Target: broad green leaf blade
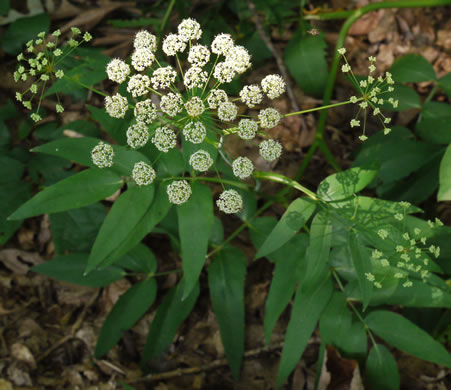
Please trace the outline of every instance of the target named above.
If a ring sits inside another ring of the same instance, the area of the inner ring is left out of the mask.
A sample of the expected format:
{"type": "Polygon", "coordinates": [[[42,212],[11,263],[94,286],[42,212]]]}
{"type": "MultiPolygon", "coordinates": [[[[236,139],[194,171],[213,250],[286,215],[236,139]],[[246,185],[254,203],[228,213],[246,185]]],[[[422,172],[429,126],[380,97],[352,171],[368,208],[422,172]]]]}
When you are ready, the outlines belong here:
{"type": "Polygon", "coordinates": [[[80,285],[92,287],[103,287],[123,278],[126,274],[122,269],[114,266],[108,267],[101,270],[96,270],[87,275],[83,275],[89,258],[89,254],[84,254],[80,253],[76,254],[57,256],[54,259],[38,265],[31,268],[32,271],[54,278],[54,279],[80,285]]]}
{"type": "Polygon", "coordinates": [[[103,128],[107,132],[115,139],[118,143],[123,145],[127,143],[126,135],[126,131],[129,125],[131,119],[131,115],[132,111],[128,110],[125,119],[120,119],[114,118],[108,115],[104,109],[88,105],[87,107],[91,113],[92,118],[98,122],[103,128]]]}
{"type": "Polygon", "coordinates": [[[408,54],[396,60],[393,64],[390,71],[392,73],[394,81],[399,83],[406,82],[419,82],[435,80],[436,79],[436,75],[433,67],[423,56],[414,54],[408,54]]]}
{"type": "Polygon", "coordinates": [[[154,254],[148,247],[143,244],[139,244],[134,248],[118,261],[117,260],[116,265],[121,267],[135,272],[154,273],[157,268],[157,261],[154,254]]]}
{"type": "Polygon", "coordinates": [[[304,351],[310,337],[314,330],[324,308],[327,304],[333,292],[333,287],[330,278],[326,278],[320,283],[315,285],[314,288],[305,290],[302,287],[298,288],[286,334],[279,370],[277,376],[277,388],[279,388],[296,366],[304,351]]]}
{"type": "Polygon", "coordinates": [[[153,303],[155,299],[157,290],[157,284],[155,279],[147,279],[136,284],[129,289],[121,296],[112,309],[105,321],[100,331],[95,350],[95,357],[99,358],[106,354],[120,339],[123,331],[127,330],[135,324],[149,308],[153,303]]]}
{"type": "Polygon", "coordinates": [[[328,75],[327,68],[327,63],[325,57],[326,44],[323,35],[313,36],[304,36],[300,30],[298,33],[294,34],[285,50],[284,56],[285,62],[290,72],[300,87],[306,94],[317,97],[321,97],[326,84],[328,75]]]}
{"type": "Polygon", "coordinates": [[[119,243],[123,242],[130,232],[141,219],[148,209],[152,202],[154,194],[154,185],[141,187],[135,186],[129,188],[123,193],[119,197],[114,203],[104,221],[92,248],[88,264],[86,271],[87,273],[91,271],[105,260],[109,254],[113,252],[117,247],[119,243]]]}
{"type": "Polygon", "coordinates": [[[320,333],[322,342],[332,346],[340,346],[342,339],[346,337],[349,332],[352,322],[352,315],[347,307],[346,296],[341,292],[335,291],[323,312],[320,319],[320,333]]]}
{"type": "Polygon", "coordinates": [[[245,325],[244,300],[244,284],[246,272],[246,259],[242,252],[234,248],[227,248],[221,252],[212,262],[209,267],[208,276],[210,295],[214,311],[218,320],[222,341],[227,359],[231,367],[234,378],[238,381],[244,349],[244,329],[245,325]]]}
{"type": "Polygon", "coordinates": [[[405,352],[427,361],[446,366],[451,368],[451,356],[446,349],[426,332],[399,314],[387,311],[374,311],[367,316],[365,321],[373,332],[388,343],[405,352]]]}
{"type": "Polygon", "coordinates": [[[96,202],[104,199],[116,192],[122,186],[122,180],[119,175],[109,170],[93,169],[88,169],[83,171],[46,188],[24,204],[8,218],[12,220],[28,218],[42,214],[59,212],[79,208],[96,202]]]}
{"type": "Polygon", "coordinates": [[[399,390],[400,386],[400,377],[396,360],[387,348],[381,344],[375,344],[371,350],[367,358],[365,371],[370,390],[399,390]]]}
{"type": "Polygon", "coordinates": [[[357,234],[354,232],[350,234],[350,239],[349,243],[352,261],[357,275],[359,287],[361,293],[363,306],[363,310],[365,310],[369,303],[371,298],[372,290],[372,283],[367,279],[367,274],[371,273],[371,257],[369,253],[367,248],[363,246],[363,244],[357,234]]]}
{"type": "Polygon", "coordinates": [[[451,73],[448,73],[443,77],[438,80],[438,84],[441,89],[446,93],[449,98],[451,98],[451,73]]]}
{"type": "Polygon", "coordinates": [[[210,236],[213,225],[213,204],[211,190],[207,187],[196,182],[192,187],[193,192],[189,201],[184,204],[177,207],[177,211],[179,227],[179,234],[181,243],[182,263],[185,281],[185,289],[183,298],[185,298],[190,294],[191,290],[196,284],[203,266],[204,266],[208,249],[208,240],[210,236]]]}
{"type": "Polygon", "coordinates": [[[57,254],[72,253],[89,252],[95,240],[95,237],[101,226],[107,214],[105,206],[100,203],[96,203],[79,209],[69,210],[64,212],[51,214],[49,218],[53,242],[57,254]]]}
{"type": "Polygon", "coordinates": [[[356,168],[352,168],[348,170],[331,175],[321,182],[318,188],[318,194],[320,198],[326,201],[331,201],[345,199],[365,188],[377,175],[377,171],[358,167],[356,168]]]}
{"type": "Polygon", "coordinates": [[[379,107],[383,110],[398,112],[410,109],[421,109],[421,100],[418,94],[411,88],[407,86],[399,84],[394,84],[394,91],[384,94],[384,103],[379,107]],[[388,102],[389,97],[399,101],[398,107],[394,108],[392,104],[388,102]]]}
{"type": "MultiPolygon", "coordinates": [[[[275,270],[266,302],[265,307],[264,330],[266,343],[269,345],[271,334],[278,319],[287,306],[291,299],[305,267],[305,254],[308,243],[308,236],[305,234],[301,234],[294,237],[279,250],[281,253],[283,250],[283,257],[277,259],[275,270]]],[[[275,255],[279,252],[273,253],[275,255]]]]}
{"type": "Polygon", "coordinates": [[[169,202],[165,185],[158,185],[156,192],[155,198],[149,205],[149,207],[146,212],[129,233],[121,242],[116,242],[117,245],[114,249],[102,263],[102,267],[113,263],[118,259],[128,253],[131,249],[136,247],[147,234],[151,232],[158,223],[166,216],[172,205],[169,202]]]}
{"type": "Polygon", "coordinates": [[[289,206],[275,227],[269,234],[257,253],[256,258],[264,257],[278,249],[291,239],[302,227],[307,221],[316,209],[316,205],[313,201],[302,198],[296,198],[289,206]]]}
{"type": "Polygon", "coordinates": [[[437,197],[437,201],[447,201],[451,200],[451,144],[447,148],[445,153],[442,159],[440,164],[439,181],[439,189],[437,197]]]}
{"type": "Polygon", "coordinates": [[[199,284],[196,284],[191,293],[186,299],[182,299],[183,293],[185,289],[183,279],[176,287],[171,289],[158,308],[156,315],[151,325],[148,335],[141,362],[143,367],[148,360],[159,357],[161,353],[165,351],[175,336],[178,328],[182,322],[186,319],[191,312],[197,300],[200,291],[199,284]]]}
{"type": "Polygon", "coordinates": [[[324,280],[325,275],[328,271],[328,262],[332,239],[332,225],[328,215],[324,212],[320,212],[314,217],[310,231],[310,240],[306,255],[307,263],[306,273],[303,278],[304,288],[309,288],[317,284],[320,280],[324,280]]]}

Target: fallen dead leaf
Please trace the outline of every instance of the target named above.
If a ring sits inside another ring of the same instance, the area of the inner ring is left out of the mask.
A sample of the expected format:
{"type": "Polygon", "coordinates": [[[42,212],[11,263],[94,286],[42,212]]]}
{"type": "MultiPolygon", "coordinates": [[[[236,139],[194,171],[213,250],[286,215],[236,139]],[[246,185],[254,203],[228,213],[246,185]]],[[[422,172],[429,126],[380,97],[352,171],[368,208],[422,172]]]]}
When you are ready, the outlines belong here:
{"type": "Polygon", "coordinates": [[[5,249],[0,251],[0,260],[4,265],[4,266],[10,270],[15,274],[24,275],[29,271],[30,266],[37,265],[43,263],[43,259],[36,253],[32,252],[28,252],[23,250],[11,248],[12,249],[5,249]]]}

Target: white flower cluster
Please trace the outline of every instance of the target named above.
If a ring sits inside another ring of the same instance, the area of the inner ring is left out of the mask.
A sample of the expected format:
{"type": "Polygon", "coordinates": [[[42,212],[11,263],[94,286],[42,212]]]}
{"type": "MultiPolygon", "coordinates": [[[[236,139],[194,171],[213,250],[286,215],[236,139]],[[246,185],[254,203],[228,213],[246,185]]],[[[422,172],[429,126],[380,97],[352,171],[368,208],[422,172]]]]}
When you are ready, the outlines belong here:
{"type": "MultiPolygon", "coordinates": [[[[230,98],[220,84],[228,83],[251,67],[251,56],[245,47],[236,45],[230,34],[218,34],[209,46],[197,43],[203,34],[199,23],[192,19],[185,19],[180,24],[176,33],[167,34],[162,43],[162,51],[168,58],[164,61],[157,60],[157,38],[145,30],[136,33],[131,63],[115,58],[106,66],[109,79],[117,83],[126,83],[126,87],[134,101],[129,103],[126,97],[117,94],[105,99],[106,110],[113,118],[123,118],[129,106],[133,107],[135,122],[127,129],[127,143],[132,148],[140,148],[150,142],[161,152],[165,153],[177,146],[177,137],[180,133],[185,141],[200,146],[188,156],[193,171],[206,172],[213,166],[214,160],[203,144],[215,145],[218,149],[223,147],[223,137],[234,134],[245,140],[255,139],[260,129],[268,129],[277,125],[283,116],[273,108],[262,109],[252,118],[239,118],[241,112],[237,100],[252,109],[262,104],[265,98],[275,99],[285,91],[285,83],[279,74],[264,77],[260,84],[244,85],[238,97],[230,98]],[[176,89],[181,85],[185,86],[183,92],[176,89]],[[155,95],[159,95],[159,103],[155,103],[155,95]]],[[[185,180],[177,180],[168,186],[168,195],[172,203],[180,204],[188,200],[191,194],[189,182],[185,180]]],[[[218,207],[228,213],[238,212],[244,206],[240,194],[233,190],[226,190],[218,201],[218,207]]],[[[236,178],[243,179],[251,177],[255,166],[249,158],[242,156],[233,161],[232,168],[236,178]]],[[[141,162],[132,175],[138,185],[147,185],[153,182],[157,175],[153,168],[141,162]]],[[[281,156],[282,146],[276,141],[270,139],[260,143],[260,153],[265,160],[272,161],[281,156]]]]}
{"type": "Polygon", "coordinates": [[[364,122],[363,134],[358,137],[362,142],[368,139],[365,133],[365,127],[368,112],[371,108],[373,116],[377,117],[382,125],[385,136],[391,132],[391,128],[386,126],[390,124],[391,118],[387,117],[381,113],[380,106],[387,102],[391,104],[396,109],[399,102],[392,97],[385,97],[394,91],[392,75],[387,71],[384,76],[380,76],[376,78],[373,74],[376,69],[375,65],[376,58],[371,55],[368,59],[370,63],[369,68],[369,74],[367,78],[358,82],[345,56],[346,48],[341,48],[336,51],[343,57],[345,63],[342,67],[342,72],[349,73],[350,77],[358,87],[361,97],[352,96],[349,100],[351,103],[358,104],[359,108],[357,116],[350,121],[351,128],[361,126],[361,121],[356,118],[362,110],[365,118],[364,122]]]}
{"type": "Polygon", "coordinates": [[[101,168],[105,168],[113,166],[114,151],[111,145],[109,145],[101,141],[98,145],[94,147],[91,153],[91,157],[93,162],[97,167],[101,168]]]}

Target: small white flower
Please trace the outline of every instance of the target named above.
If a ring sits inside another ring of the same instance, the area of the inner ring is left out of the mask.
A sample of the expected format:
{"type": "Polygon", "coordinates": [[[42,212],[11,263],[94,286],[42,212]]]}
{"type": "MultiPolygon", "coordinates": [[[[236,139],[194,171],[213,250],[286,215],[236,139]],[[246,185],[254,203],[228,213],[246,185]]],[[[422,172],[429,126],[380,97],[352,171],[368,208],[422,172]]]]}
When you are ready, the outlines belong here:
{"type": "Polygon", "coordinates": [[[100,168],[104,168],[113,166],[114,151],[111,145],[105,143],[100,141],[98,145],[94,147],[91,153],[91,158],[93,162],[96,166],[100,168]]]}
{"type": "Polygon", "coordinates": [[[151,166],[144,162],[136,162],[132,171],[132,177],[138,186],[144,186],[149,185],[153,182],[156,177],[156,173],[155,171],[151,166]]]}
{"type": "Polygon", "coordinates": [[[211,90],[207,100],[210,109],[216,109],[220,104],[225,102],[228,101],[228,97],[225,91],[221,89],[215,89],[211,90]]]}
{"type": "Polygon", "coordinates": [[[215,79],[216,79],[221,83],[228,83],[232,81],[236,73],[236,72],[232,63],[228,61],[224,61],[226,62],[220,62],[216,64],[213,75],[215,79]]]}
{"type": "Polygon", "coordinates": [[[152,51],[148,48],[140,48],[135,50],[135,51],[132,55],[132,64],[134,68],[138,71],[143,71],[147,68],[151,66],[155,59],[155,57],[152,51]]]}
{"type": "Polygon", "coordinates": [[[166,126],[162,126],[157,128],[151,141],[159,151],[167,153],[168,151],[176,146],[176,136],[175,132],[166,126]]]}
{"type": "Polygon", "coordinates": [[[126,80],[126,78],[129,74],[130,72],[130,68],[128,64],[127,64],[123,61],[119,59],[112,59],[108,64],[106,69],[108,76],[108,78],[112,81],[119,83],[119,84],[126,80]]]}
{"type": "Polygon", "coordinates": [[[179,52],[183,52],[186,48],[186,44],[179,35],[175,34],[169,34],[164,40],[163,42],[162,49],[166,55],[170,56],[174,56],[175,55],[179,52]]]}
{"type": "Polygon", "coordinates": [[[107,96],[105,99],[105,108],[107,112],[111,117],[118,118],[123,118],[128,108],[128,103],[127,98],[120,95],[121,94],[117,94],[112,96],[107,96]]]}
{"type": "Polygon", "coordinates": [[[248,51],[242,46],[234,46],[226,55],[226,61],[228,62],[230,61],[235,71],[240,74],[245,72],[251,65],[250,61],[251,57],[248,51]]]}
{"type": "Polygon", "coordinates": [[[346,53],[346,49],[344,48],[339,48],[337,51],[340,55],[344,55],[346,53]]]}
{"type": "Polygon", "coordinates": [[[133,97],[136,97],[144,95],[149,92],[150,86],[150,80],[148,76],[146,75],[137,74],[133,76],[132,76],[129,81],[127,87],[127,91],[132,94],[133,97]]]}
{"type": "Polygon", "coordinates": [[[55,109],[56,107],[56,112],[59,113],[65,112],[64,111],[64,107],[60,104],[56,104],[55,109]]]}
{"type": "Polygon", "coordinates": [[[170,66],[165,66],[167,67],[162,67],[155,70],[152,75],[151,81],[154,89],[164,89],[168,87],[176,80],[177,74],[175,70],[170,66]]]}
{"type": "Polygon", "coordinates": [[[384,128],[384,135],[388,135],[391,131],[391,128],[384,128]]]}
{"type": "Polygon", "coordinates": [[[221,193],[216,203],[220,210],[227,214],[231,214],[240,212],[243,208],[243,201],[241,196],[236,190],[230,189],[232,190],[226,190],[221,193]]]}
{"type": "Polygon", "coordinates": [[[279,122],[281,118],[281,115],[276,109],[272,108],[268,108],[260,111],[258,115],[258,118],[260,122],[260,126],[263,128],[272,128],[276,126],[279,122]]]}
{"type": "Polygon", "coordinates": [[[184,85],[185,85],[187,89],[198,88],[202,88],[207,81],[208,77],[208,76],[207,72],[202,70],[203,69],[197,66],[193,66],[187,70],[184,76],[184,85]]]}
{"type": "Polygon", "coordinates": [[[207,64],[210,58],[210,53],[209,49],[205,46],[201,45],[194,45],[196,46],[192,46],[190,50],[189,49],[188,61],[192,64],[197,66],[202,67],[207,64]]]}
{"type": "Polygon", "coordinates": [[[346,73],[350,71],[351,71],[351,67],[347,64],[343,64],[345,65],[342,65],[341,70],[342,72],[346,73]]]}
{"type": "Polygon", "coordinates": [[[203,102],[201,98],[194,96],[187,101],[184,106],[189,116],[194,118],[199,116],[205,111],[205,107],[203,102]]]}
{"type": "Polygon", "coordinates": [[[258,124],[254,121],[250,119],[241,119],[238,125],[238,133],[239,137],[245,140],[249,140],[254,138],[258,130],[258,124]]]}
{"type": "Polygon", "coordinates": [[[204,126],[202,122],[196,121],[190,121],[183,129],[183,134],[187,141],[192,142],[190,143],[198,144],[204,141],[205,138],[207,133],[206,127],[204,126]]]}
{"type": "Polygon", "coordinates": [[[171,92],[168,93],[168,94],[161,97],[160,105],[160,109],[165,113],[171,117],[175,116],[176,115],[182,111],[183,105],[183,100],[182,98],[179,94],[175,94],[171,92]]]}
{"type": "Polygon", "coordinates": [[[189,18],[188,19],[184,19],[178,26],[178,32],[181,39],[185,42],[187,42],[191,40],[198,40],[201,38],[202,32],[200,25],[196,20],[189,18]]]}
{"type": "Polygon", "coordinates": [[[241,179],[245,179],[252,175],[254,168],[252,161],[249,158],[245,157],[239,157],[233,161],[232,166],[233,171],[234,175],[241,179]]]}
{"type": "Polygon", "coordinates": [[[273,161],[277,159],[281,156],[282,151],[282,147],[280,143],[278,141],[271,139],[267,140],[265,140],[260,143],[259,147],[259,151],[262,158],[267,161],[273,161]]]}
{"type": "Polygon", "coordinates": [[[261,84],[263,90],[267,95],[270,99],[274,99],[278,97],[285,92],[286,88],[286,83],[280,75],[275,74],[266,76],[262,81],[261,84]]]}
{"type": "Polygon", "coordinates": [[[156,107],[152,102],[150,99],[148,99],[137,103],[134,110],[134,114],[138,122],[142,122],[147,124],[151,124],[157,117],[157,112],[156,107]]]}
{"type": "Polygon", "coordinates": [[[219,105],[218,110],[218,117],[221,121],[228,122],[233,121],[236,117],[238,112],[238,108],[234,103],[230,102],[224,102],[219,105]]]}
{"type": "Polygon", "coordinates": [[[211,45],[211,49],[213,53],[226,56],[229,51],[234,47],[234,42],[230,34],[221,33],[215,37],[211,45]]]}
{"type": "Polygon", "coordinates": [[[214,162],[212,158],[208,152],[204,150],[198,150],[198,151],[194,153],[190,156],[189,163],[193,168],[195,170],[202,172],[206,172],[212,166],[214,162]]]}
{"type": "Polygon", "coordinates": [[[157,49],[157,41],[156,36],[152,34],[145,30],[142,30],[137,33],[134,40],[134,47],[137,49],[145,48],[150,49],[154,53],[157,49]]]}
{"type": "Polygon", "coordinates": [[[364,135],[361,135],[358,137],[360,141],[364,142],[365,141],[369,138],[367,136],[363,134],[364,135]]]}
{"type": "Polygon", "coordinates": [[[189,184],[186,180],[177,180],[168,185],[167,190],[168,197],[170,203],[178,205],[182,204],[188,201],[192,193],[192,190],[189,184]]]}
{"type": "Polygon", "coordinates": [[[141,122],[137,122],[137,123],[129,127],[126,133],[127,137],[127,143],[131,148],[136,149],[144,146],[148,142],[149,136],[148,130],[146,125],[141,122]]]}
{"type": "Polygon", "coordinates": [[[260,104],[263,99],[263,94],[259,86],[257,85],[250,85],[248,86],[244,86],[242,90],[240,92],[240,97],[242,102],[246,104],[249,108],[253,108],[256,105],[260,104]]]}
{"type": "Polygon", "coordinates": [[[350,124],[351,128],[360,126],[360,121],[355,119],[352,119],[350,122],[350,124]]]}

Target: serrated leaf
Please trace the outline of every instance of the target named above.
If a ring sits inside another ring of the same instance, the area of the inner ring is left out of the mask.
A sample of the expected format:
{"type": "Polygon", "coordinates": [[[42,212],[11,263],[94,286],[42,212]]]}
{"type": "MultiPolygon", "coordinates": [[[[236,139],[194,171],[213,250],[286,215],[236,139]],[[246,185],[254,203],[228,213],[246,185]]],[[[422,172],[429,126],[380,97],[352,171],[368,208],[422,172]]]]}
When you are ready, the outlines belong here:
{"type": "Polygon", "coordinates": [[[306,257],[307,261],[307,268],[303,280],[304,286],[309,288],[317,284],[319,281],[324,279],[324,275],[328,273],[328,262],[332,239],[332,225],[329,216],[323,212],[319,212],[314,218],[310,230],[310,239],[306,257]]]}
{"type": "Polygon", "coordinates": [[[293,295],[297,285],[305,268],[305,254],[308,243],[308,236],[305,234],[301,234],[294,237],[281,248],[273,254],[277,259],[274,273],[265,306],[264,329],[266,343],[269,345],[271,334],[278,319],[290,301],[293,295]],[[282,256],[277,256],[280,252],[282,256]]]}
{"type": "Polygon", "coordinates": [[[371,256],[368,251],[368,249],[364,247],[362,242],[355,232],[351,234],[349,243],[352,261],[355,269],[358,280],[359,288],[361,293],[363,306],[363,310],[365,310],[369,303],[371,298],[372,290],[372,283],[368,279],[366,274],[371,273],[371,256]]]}
{"type": "Polygon", "coordinates": [[[417,83],[419,82],[435,80],[436,79],[436,75],[433,67],[423,56],[414,54],[409,54],[397,59],[393,64],[390,71],[392,75],[395,82],[413,82],[417,83]]]}
{"type": "Polygon", "coordinates": [[[148,209],[152,202],[154,195],[154,185],[141,187],[135,186],[129,188],[123,193],[119,197],[114,203],[104,221],[97,236],[91,251],[88,264],[86,271],[88,273],[103,262],[117,247],[119,243],[123,242],[130,232],[141,219],[148,209]]]}
{"type": "Polygon", "coordinates": [[[85,269],[88,262],[89,254],[87,253],[74,254],[57,256],[53,259],[44,263],[38,265],[31,268],[32,271],[54,278],[57,280],[64,281],[78,285],[93,287],[103,287],[123,278],[126,274],[122,269],[114,266],[108,267],[101,270],[96,270],[87,275],[84,274],[85,269]]]}
{"type": "Polygon", "coordinates": [[[221,337],[227,359],[231,367],[234,378],[238,381],[244,349],[244,328],[245,324],[244,301],[244,285],[246,270],[246,259],[242,252],[233,248],[228,248],[221,251],[217,257],[212,262],[209,267],[208,274],[208,278],[210,293],[213,309],[216,315],[219,325],[221,337]]]}
{"type": "Polygon", "coordinates": [[[439,181],[439,189],[437,197],[437,201],[444,201],[451,200],[451,144],[447,148],[445,153],[442,159],[440,164],[439,181]]]}
{"type": "Polygon", "coordinates": [[[210,236],[213,225],[213,203],[211,191],[207,186],[197,183],[192,184],[192,194],[189,201],[177,207],[179,234],[181,243],[182,263],[185,281],[184,299],[188,296],[195,285],[205,262],[208,249],[208,240],[210,236]]]}
{"type": "Polygon", "coordinates": [[[446,349],[426,332],[399,314],[383,310],[371,312],[365,320],[370,329],[377,335],[388,343],[405,352],[427,361],[443,365],[447,367],[451,367],[451,356],[446,349]]]}
{"type": "Polygon", "coordinates": [[[312,288],[304,290],[302,287],[298,288],[286,334],[280,365],[277,376],[277,388],[279,388],[296,366],[304,351],[310,337],[314,330],[324,308],[327,304],[333,292],[333,287],[330,279],[328,278],[323,280],[312,288]]]}
{"type": "Polygon", "coordinates": [[[363,189],[377,176],[377,170],[372,170],[358,167],[360,168],[352,168],[348,170],[336,173],[329,176],[321,182],[318,188],[318,194],[320,198],[326,201],[331,201],[345,199],[356,193],[360,192],[363,189]]]}
{"type": "Polygon", "coordinates": [[[256,254],[256,258],[264,257],[278,249],[291,239],[302,227],[307,221],[316,209],[316,204],[310,200],[302,198],[298,198],[291,203],[274,228],[269,234],[256,254]]]}
{"type": "Polygon", "coordinates": [[[122,185],[122,180],[119,175],[109,170],[93,169],[88,169],[79,173],[69,177],[51,186],[46,188],[24,204],[11,215],[9,219],[14,220],[28,218],[42,214],[59,212],[79,208],[96,202],[104,199],[116,192],[122,185]]]}
{"type": "Polygon", "coordinates": [[[183,279],[178,285],[170,290],[158,308],[154,319],[151,324],[141,362],[142,367],[151,359],[159,357],[161,353],[165,351],[175,336],[178,328],[182,322],[186,319],[191,312],[196,302],[200,289],[197,283],[190,294],[186,299],[182,299],[183,293],[185,289],[183,279]]]}
{"type": "Polygon", "coordinates": [[[119,298],[108,315],[100,331],[95,350],[95,357],[100,358],[105,354],[120,340],[122,333],[130,328],[137,322],[153,303],[155,299],[157,290],[157,285],[155,279],[147,279],[136,284],[130,288],[123,294],[119,298]]]}
{"type": "Polygon", "coordinates": [[[291,39],[285,50],[284,56],[285,62],[290,72],[300,87],[306,94],[317,97],[321,97],[326,84],[328,75],[327,68],[327,63],[325,57],[326,44],[323,35],[313,36],[304,36],[299,30],[291,39]]]}
{"type": "Polygon", "coordinates": [[[367,359],[365,372],[368,383],[371,390],[398,390],[400,387],[400,375],[399,375],[397,363],[390,351],[382,344],[375,344],[372,349],[371,349],[367,359]]]}

